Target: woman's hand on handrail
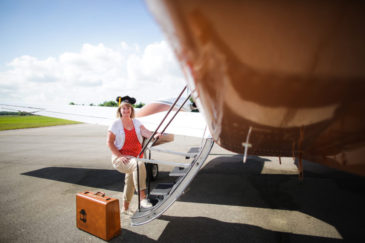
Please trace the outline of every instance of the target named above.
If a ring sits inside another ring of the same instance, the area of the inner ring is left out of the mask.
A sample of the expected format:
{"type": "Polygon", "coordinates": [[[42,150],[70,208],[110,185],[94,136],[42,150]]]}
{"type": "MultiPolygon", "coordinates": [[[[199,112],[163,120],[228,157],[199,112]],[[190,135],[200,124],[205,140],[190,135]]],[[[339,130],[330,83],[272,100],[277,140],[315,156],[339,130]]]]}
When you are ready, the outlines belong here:
{"type": "Polygon", "coordinates": [[[157,139],[161,137],[162,136],[164,135],[160,133],[156,133],[154,136],[154,139],[157,139]]]}

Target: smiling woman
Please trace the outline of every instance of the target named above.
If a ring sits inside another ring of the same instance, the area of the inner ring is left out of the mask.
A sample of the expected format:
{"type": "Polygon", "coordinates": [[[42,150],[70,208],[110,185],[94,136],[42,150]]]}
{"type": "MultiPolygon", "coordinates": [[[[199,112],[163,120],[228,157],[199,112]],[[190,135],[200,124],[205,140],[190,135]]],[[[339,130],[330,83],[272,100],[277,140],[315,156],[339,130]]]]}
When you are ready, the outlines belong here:
{"type": "Polygon", "coordinates": [[[2,115],[4,116],[0,116],[0,131],[3,130],[19,129],[28,128],[44,127],[49,126],[64,125],[73,124],[77,124],[81,122],[78,122],[55,118],[41,116],[31,115],[24,116],[16,115],[2,115]]]}

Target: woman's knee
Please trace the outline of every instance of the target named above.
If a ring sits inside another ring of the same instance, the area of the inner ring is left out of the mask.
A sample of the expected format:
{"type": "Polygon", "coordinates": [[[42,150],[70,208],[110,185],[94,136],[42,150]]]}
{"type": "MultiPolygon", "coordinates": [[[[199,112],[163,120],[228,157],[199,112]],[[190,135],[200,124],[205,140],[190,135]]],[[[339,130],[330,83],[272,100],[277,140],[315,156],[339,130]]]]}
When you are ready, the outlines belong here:
{"type": "Polygon", "coordinates": [[[133,161],[133,159],[134,158],[130,159],[128,163],[124,163],[122,159],[122,157],[118,157],[120,158],[114,158],[116,159],[112,160],[113,167],[117,170],[122,173],[132,173],[134,170],[136,166],[136,162],[133,161]]]}

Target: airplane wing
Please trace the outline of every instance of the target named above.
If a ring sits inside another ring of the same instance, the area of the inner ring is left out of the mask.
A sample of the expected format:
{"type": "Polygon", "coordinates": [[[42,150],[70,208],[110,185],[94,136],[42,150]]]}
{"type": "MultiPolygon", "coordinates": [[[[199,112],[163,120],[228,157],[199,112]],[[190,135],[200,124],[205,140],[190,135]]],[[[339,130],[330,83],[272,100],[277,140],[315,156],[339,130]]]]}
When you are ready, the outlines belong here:
{"type": "MultiPolygon", "coordinates": [[[[18,105],[0,104],[0,110],[7,111],[18,111],[30,113],[37,115],[66,119],[85,123],[109,126],[116,118],[116,107],[87,106],[73,105],[18,105]]],[[[202,114],[195,112],[180,112],[171,123],[165,132],[171,134],[196,137],[204,137],[206,124],[202,114]]],[[[147,129],[154,131],[158,126],[168,111],[163,111],[154,114],[141,117],[137,117],[147,129]]],[[[165,121],[165,125],[174,114],[173,110],[165,121]]],[[[140,109],[136,109],[137,115],[140,109]]],[[[206,132],[205,136],[207,136],[206,132]]]]}
{"type": "MultiPolygon", "coordinates": [[[[170,133],[174,134],[195,137],[205,137],[209,136],[209,132],[205,131],[206,125],[205,121],[201,113],[193,112],[179,112],[171,124],[167,127],[166,133],[170,133]]],[[[155,114],[144,117],[138,118],[147,129],[153,131],[162,120],[167,112],[160,112],[155,114]]],[[[173,115],[173,112],[169,114],[169,115],[163,124],[163,126],[168,122],[173,115]]]]}
{"type": "Polygon", "coordinates": [[[26,104],[19,104],[15,105],[11,104],[0,104],[0,109],[8,111],[15,111],[31,113],[35,115],[39,115],[70,120],[86,123],[93,124],[104,125],[108,126],[112,122],[115,115],[116,109],[110,107],[90,106],[68,105],[53,105],[41,104],[43,105],[33,104],[30,105],[26,104]]]}

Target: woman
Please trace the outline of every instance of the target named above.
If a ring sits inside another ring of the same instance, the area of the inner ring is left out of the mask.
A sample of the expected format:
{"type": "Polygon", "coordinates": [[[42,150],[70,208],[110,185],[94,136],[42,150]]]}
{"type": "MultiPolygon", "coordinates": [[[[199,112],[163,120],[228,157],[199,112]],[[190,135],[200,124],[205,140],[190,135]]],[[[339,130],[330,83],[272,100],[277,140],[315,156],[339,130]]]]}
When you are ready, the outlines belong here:
{"type": "MultiPolygon", "coordinates": [[[[113,167],[122,173],[125,173],[125,183],[123,197],[124,204],[123,213],[127,215],[132,215],[129,206],[131,200],[135,189],[137,190],[137,162],[136,158],[142,149],[142,145],[143,137],[149,138],[153,133],[145,128],[135,117],[135,112],[132,104],[134,104],[136,100],[125,95],[117,111],[117,119],[111,125],[108,130],[108,134],[107,143],[112,153],[112,161],[113,167]]],[[[146,188],[146,170],[143,162],[138,162],[139,168],[139,180],[140,190],[139,195],[141,200],[140,202],[142,207],[147,208],[152,207],[152,204],[147,201],[145,192],[146,188]]],[[[156,134],[155,138],[160,137],[160,134],[156,134]]],[[[140,158],[142,158],[142,153],[140,158]]]]}

